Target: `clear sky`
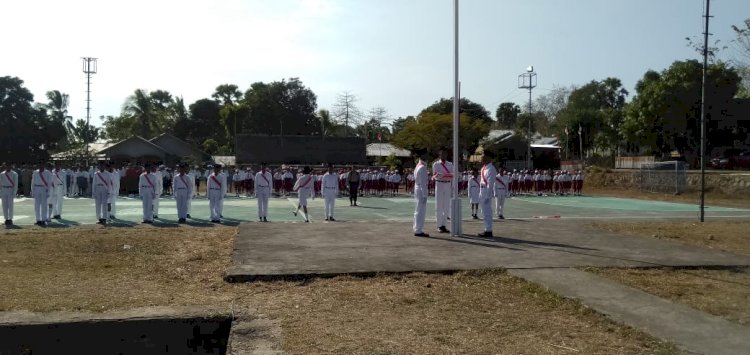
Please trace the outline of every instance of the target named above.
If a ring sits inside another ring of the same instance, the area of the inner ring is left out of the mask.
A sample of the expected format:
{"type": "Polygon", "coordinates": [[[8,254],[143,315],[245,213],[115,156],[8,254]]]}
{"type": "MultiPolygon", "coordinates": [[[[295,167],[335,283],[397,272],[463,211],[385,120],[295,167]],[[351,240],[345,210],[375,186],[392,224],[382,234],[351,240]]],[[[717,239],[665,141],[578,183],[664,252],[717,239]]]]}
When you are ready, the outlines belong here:
{"type": "MultiPolygon", "coordinates": [[[[98,71],[92,82],[92,123],[98,124],[100,115],[118,115],[125,99],[137,88],[168,91],[189,103],[210,96],[218,84],[233,83],[244,92],[252,82],[298,77],[318,95],[318,108],[331,109],[340,92],[349,91],[358,97],[357,106],[365,112],[374,107],[384,106],[392,118],[415,114],[441,97],[452,97],[453,63],[453,0],[131,0],[127,1],[51,0],[1,0],[0,7],[4,35],[0,63],[0,76],[19,76],[38,101],[45,101],[44,92],[55,89],[70,94],[70,114],[75,118],[85,118],[85,81],[80,57],[99,57],[98,71]]],[[[703,0],[461,0],[460,5],[460,74],[463,96],[480,103],[492,112],[504,100],[525,104],[528,95],[517,88],[517,76],[532,64],[538,73],[538,86],[533,95],[545,94],[555,86],[579,85],[611,76],[621,78],[626,89],[634,93],[634,85],[648,69],[662,70],[676,60],[699,59],[699,55],[686,46],[685,36],[701,37],[703,0]]],[[[750,17],[750,0],[713,0],[712,39],[728,43],[733,37],[730,26],[750,17]]],[[[719,58],[732,59],[732,49],[722,52],[719,58]]]]}

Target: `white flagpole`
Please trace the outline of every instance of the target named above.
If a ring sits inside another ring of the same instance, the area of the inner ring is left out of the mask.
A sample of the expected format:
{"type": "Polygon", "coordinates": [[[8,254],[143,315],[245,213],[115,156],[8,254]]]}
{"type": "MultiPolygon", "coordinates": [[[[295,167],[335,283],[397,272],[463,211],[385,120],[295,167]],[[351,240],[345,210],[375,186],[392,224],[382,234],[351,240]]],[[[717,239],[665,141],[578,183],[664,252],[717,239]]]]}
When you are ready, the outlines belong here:
{"type": "Polygon", "coordinates": [[[458,171],[460,170],[459,153],[459,107],[460,103],[459,70],[459,0],[454,0],[454,89],[453,112],[453,160],[454,168],[452,180],[451,229],[453,237],[462,235],[461,226],[461,203],[458,191],[458,171]]]}

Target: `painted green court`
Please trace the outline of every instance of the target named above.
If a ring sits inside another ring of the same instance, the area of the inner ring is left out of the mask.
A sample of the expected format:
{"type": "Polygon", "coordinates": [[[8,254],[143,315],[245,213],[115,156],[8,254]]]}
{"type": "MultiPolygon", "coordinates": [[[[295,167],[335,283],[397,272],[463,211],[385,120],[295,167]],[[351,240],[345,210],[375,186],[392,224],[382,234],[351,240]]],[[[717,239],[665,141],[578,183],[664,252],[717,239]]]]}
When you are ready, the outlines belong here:
{"type": "MultiPolygon", "coordinates": [[[[505,217],[515,219],[559,218],[564,219],[642,219],[647,220],[667,218],[697,218],[699,206],[689,204],[606,197],[563,197],[515,197],[507,200],[505,217]]],[[[358,207],[350,207],[348,199],[342,198],[337,201],[335,216],[337,221],[358,222],[403,222],[412,220],[414,201],[409,197],[360,198],[358,207]]],[[[65,198],[61,221],[53,221],[52,225],[67,225],[94,224],[96,220],[94,213],[94,200],[86,198],[65,198]]],[[[226,223],[237,223],[257,220],[257,201],[253,198],[227,197],[224,203],[224,215],[226,223]]],[[[269,204],[269,222],[303,222],[305,217],[292,215],[291,211],[296,204],[296,198],[272,198],[269,204]]],[[[118,224],[125,225],[140,223],[142,216],[140,199],[118,198],[117,211],[118,224]]],[[[16,225],[33,225],[35,221],[33,210],[33,200],[29,198],[16,199],[14,221],[16,225]]],[[[708,206],[706,216],[710,218],[750,218],[750,209],[708,206]]],[[[208,223],[208,200],[199,196],[192,203],[192,224],[208,223]]],[[[160,223],[173,225],[177,221],[175,202],[172,198],[163,198],[160,203],[160,223]]],[[[310,222],[323,222],[323,199],[317,198],[309,201],[310,222]]],[[[427,220],[434,218],[434,200],[429,198],[427,220]]],[[[462,201],[464,219],[470,216],[468,201],[465,197],[462,201]]]]}

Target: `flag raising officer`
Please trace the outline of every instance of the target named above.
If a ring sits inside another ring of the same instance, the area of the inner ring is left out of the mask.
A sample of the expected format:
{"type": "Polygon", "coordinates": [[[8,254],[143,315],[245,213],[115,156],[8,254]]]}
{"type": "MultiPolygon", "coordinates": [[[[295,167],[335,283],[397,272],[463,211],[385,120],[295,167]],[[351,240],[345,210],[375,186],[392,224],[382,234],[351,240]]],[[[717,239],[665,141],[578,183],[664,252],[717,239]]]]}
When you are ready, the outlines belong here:
{"type": "Polygon", "coordinates": [[[48,199],[51,188],[51,182],[52,176],[49,170],[46,170],[44,161],[39,163],[39,168],[32,173],[31,184],[31,192],[34,199],[34,208],[36,220],[36,224],[40,226],[45,226],[48,216],[48,199]]]}
{"type": "Polygon", "coordinates": [[[296,217],[301,207],[304,214],[306,224],[309,223],[309,217],[307,207],[307,199],[312,195],[313,187],[313,177],[310,173],[310,168],[306,166],[302,170],[302,175],[299,176],[292,189],[293,190],[298,192],[298,196],[299,200],[298,205],[296,209],[293,213],[296,217]]]}
{"type": "Polygon", "coordinates": [[[139,195],[142,201],[143,217],[143,223],[152,224],[154,219],[153,210],[153,201],[156,196],[156,184],[157,182],[155,177],[151,172],[151,164],[147,163],[144,165],[145,171],[140,175],[139,182],[139,195]]]}
{"type": "Polygon", "coordinates": [[[496,212],[499,219],[504,219],[504,214],[503,216],[505,201],[508,194],[508,187],[510,179],[503,169],[496,175],[495,180],[495,188],[496,208],[496,212]]]}
{"type": "Polygon", "coordinates": [[[209,176],[207,180],[207,184],[211,222],[216,223],[220,223],[222,214],[223,200],[227,190],[227,178],[225,174],[221,172],[221,165],[216,163],[213,167],[213,171],[209,176]]]}
{"type": "Polygon", "coordinates": [[[328,164],[328,169],[325,175],[323,176],[321,185],[322,187],[322,194],[324,198],[325,204],[325,211],[326,221],[335,221],[334,216],[334,210],[335,202],[339,192],[338,187],[338,175],[333,170],[333,166],[330,164],[328,164]]]}
{"type": "Polygon", "coordinates": [[[273,176],[267,169],[266,163],[262,163],[260,171],[256,175],[254,181],[254,188],[258,206],[258,216],[260,222],[268,222],[267,217],[269,199],[271,195],[273,176]]]}
{"type": "Polygon", "coordinates": [[[494,192],[495,175],[497,175],[495,167],[492,163],[492,159],[489,152],[485,151],[482,160],[483,165],[480,174],[480,188],[479,197],[483,214],[484,232],[477,234],[481,237],[493,237],[492,228],[492,208],[491,203],[494,192]]]}
{"type": "Polygon", "coordinates": [[[417,160],[417,164],[414,170],[414,191],[415,201],[414,224],[413,226],[414,236],[421,237],[429,237],[429,235],[423,231],[425,221],[428,190],[429,176],[427,171],[427,167],[424,161],[427,155],[423,152],[415,153],[415,157],[417,160]]]}
{"type": "Polygon", "coordinates": [[[0,176],[0,199],[2,202],[2,208],[6,226],[10,226],[13,225],[13,211],[14,199],[18,191],[18,174],[10,168],[12,167],[6,163],[2,163],[2,176],[0,176]]]}
{"type": "Polygon", "coordinates": [[[48,212],[49,214],[47,219],[61,219],[61,215],[63,202],[63,197],[67,194],[66,177],[66,173],[62,170],[59,162],[55,162],[55,168],[52,172],[51,187],[51,193],[49,199],[50,208],[48,212]]]}
{"type": "Polygon", "coordinates": [[[452,163],[446,160],[447,152],[446,148],[441,148],[439,152],[439,159],[433,163],[432,167],[433,177],[432,177],[435,182],[435,208],[437,229],[441,233],[450,233],[445,226],[450,213],[451,183],[453,176],[454,168],[452,163]]]}
{"type": "Polygon", "coordinates": [[[99,224],[105,225],[109,215],[108,206],[107,202],[112,191],[111,175],[105,170],[105,163],[101,160],[98,164],[98,170],[94,173],[94,177],[92,183],[92,192],[95,202],[96,216],[99,224]]]}
{"type": "Polygon", "coordinates": [[[183,163],[179,167],[179,173],[175,177],[173,184],[178,217],[178,223],[186,223],[188,211],[188,202],[192,196],[194,184],[187,174],[187,169],[188,165],[183,163]]]}

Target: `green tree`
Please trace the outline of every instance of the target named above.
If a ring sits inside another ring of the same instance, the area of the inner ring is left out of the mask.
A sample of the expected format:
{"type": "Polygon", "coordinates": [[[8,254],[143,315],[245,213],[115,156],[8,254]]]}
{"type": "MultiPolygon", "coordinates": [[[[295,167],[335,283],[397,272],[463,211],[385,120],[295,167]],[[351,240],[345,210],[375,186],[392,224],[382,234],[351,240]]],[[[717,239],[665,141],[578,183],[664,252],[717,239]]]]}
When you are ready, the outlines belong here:
{"type": "MultiPolygon", "coordinates": [[[[408,150],[423,149],[427,151],[431,154],[437,154],[438,150],[452,141],[453,123],[452,114],[423,113],[416,120],[406,123],[405,127],[401,130],[393,137],[392,142],[397,146],[408,150]]],[[[478,146],[481,139],[487,136],[489,132],[489,124],[483,120],[474,118],[466,114],[461,114],[459,121],[460,130],[459,133],[459,149],[468,152],[473,152],[478,146]]]]}
{"type": "MultiPolygon", "coordinates": [[[[466,98],[461,98],[459,101],[459,114],[467,114],[468,116],[486,123],[491,123],[492,119],[489,112],[480,104],[473,102],[466,98]]],[[[453,114],[453,98],[442,98],[421,111],[420,115],[427,113],[448,114],[453,114]]]]}
{"type": "Polygon", "coordinates": [[[735,39],[731,41],[732,46],[738,54],[737,58],[733,61],[736,67],[741,80],[739,91],[737,96],[741,98],[750,98],[750,18],[744,20],[743,25],[739,26],[733,25],[732,28],[735,34],[735,39]]]}
{"type": "Polygon", "coordinates": [[[48,103],[39,105],[46,110],[48,116],[55,122],[61,123],[66,129],[69,136],[72,134],[73,125],[72,118],[68,113],[69,95],[56,90],[46,92],[48,103]]]}
{"type": "Polygon", "coordinates": [[[125,115],[115,116],[110,115],[108,116],[102,116],[103,126],[103,137],[110,141],[120,141],[133,136],[133,128],[135,125],[136,116],[125,115]]]}
{"type": "Polygon", "coordinates": [[[0,135],[0,156],[11,162],[30,162],[49,157],[49,152],[58,149],[61,143],[65,141],[67,136],[63,122],[48,116],[44,108],[34,106],[33,96],[29,90],[23,86],[23,81],[16,77],[5,76],[0,78],[0,135]]]}
{"type": "Polygon", "coordinates": [[[219,149],[219,145],[217,141],[213,139],[209,138],[204,141],[202,145],[203,150],[207,153],[211,155],[212,155],[216,154],[219,149]]]}
{"type": "Polygon", "coordinates": [[[227,141],[226,132],[222,125],[220,112],[221,108],[218,102],[210,99],[205,98],[196,101],[189,106],[189,114],[188,133],[187,140],[197,144],[201,144],[209,138],[217,142],[218,146],[224,145],[227,141]]]}
{"type": "Polygon", "coordinates": [[[410,122],[416,121],[416,117],[409,115],[411,116],[404,117],[400,117],[394,120],[392,123],[391,127],[392,127],[391,131],[392,135],[396,135],[397,134],[404,129],[406,125],[410,122]]]}
{"type": "Polygon", "coordinates": [[[236,104],[241,100],[242,96],[242,92],[239,90],[237,85],[229,84],[223,84],[216,87],[215,91],[212,95],[212,98],[220,102],[224,106],[228,106],[236,104]]]}
{"type": "Polygon", "coordinates": [[[251,85],[250,89],[246,91],[244,101],[250,109],[251,115],[248,125],[243,127],[245,132],[257,134],[290,135],[321,135],[321,123],[316,114],[317,106],[317,96],[297,78],[290,79],[268,83],[258,82],[251,85]]]}
{"type": "Polygon", "coordinates": [[[128,97],[123,107],[123,116],[131,116],[133,119],[131,127],[131,134],[136,134],[146,139],[153,138],[159,130],[155,105],[148,92],[142,89],[136,89],[133,95],[128,97]]]}
{"type": "Polygon", "coordinates": [[[516,127],[519,114],[521,113],[521,108],[517,104],[510,102],[503,102],[497,108],[495,116],[497,120],[499,128],[510,129],[516,127]]]}
{"type": "MultiPolygon", "coordinates": [[[[702,63],[695,60],[675,61],[671,66],[660,73],[648,71],[636,86],[636,95],[626,111],[620,132],[628,144],[628,151],[651,153],[666,155],[674,149],[684,154],[694,154],[699,146],[701,101],[702,63]]],[[[737,92],[740,79],[736,70],[721,62],[709,65],[707,73],[706,92],[706,106],[709,119],[708,152],[715,141],[714,136],[721,133],[710,127],[715,127],[737,92]]]]}

